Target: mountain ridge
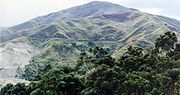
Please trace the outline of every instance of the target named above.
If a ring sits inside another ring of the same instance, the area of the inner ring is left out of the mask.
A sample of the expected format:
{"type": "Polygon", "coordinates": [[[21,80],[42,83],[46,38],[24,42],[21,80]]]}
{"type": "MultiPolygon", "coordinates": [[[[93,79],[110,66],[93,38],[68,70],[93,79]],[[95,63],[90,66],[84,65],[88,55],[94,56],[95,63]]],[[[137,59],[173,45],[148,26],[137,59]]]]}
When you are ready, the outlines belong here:
{"type": "MultiPolygon", "coordinates": [[[[47,40],[52,39],[58,39],[74,41],[102,41],[114,41],[121,44],[128,45],[126,46],[137,44],[140,42],[146,43],[148,47],[153,45],[154,40],[152,38],[156,37],[162,33],[166,31],[173,31],[177,34],[179,39],[180,29],[180,22],[177,20],[162,16],[154,15],[147,13],[145,13],[135,9],[125,7],[120,5],[107,2],[98,1],[94,1],[83,5],[81,5],[66,9],[53,13],[43,16],[37,17],[33,19],[23,23],[22,24],[7,28],[7,30],[1,31],[1,42],[7,42],[14,39],[24,37],[28,40],[35,44],[42,44],[38,42],[44,42],[44,40],[40,41],[39,38],[47,40]],[[158,31],[158,33],[152,31],[158,31]]],[[[119,49],[123,46],[120,45],[118,49],[119,49]]]]}
{"type": "MultiPolygon", "coordinates": [[[[12,31],[16,31],[20,30],[33,28],[42,24],[43,24],[47,23],[52,22],[55,20],[60,19],[67,17],[69,16],[67,15],[72,15],[69,13],[74,13],[78,11],[80,11],[80,13],[74,16],[74,18],[81,17],[85,16],[85,17],[89,15],[88,9],[91,9],[91,11],[94,11],[92,10],[93,8],[97,11],[97,9],[109,8],[111,9],[108,9],[112,12],[112,11],[114,7],[116,9],[115,12],[116,13],[111,13],[114,14],[116,14],[121,10],[125,10],[126,12],[129,11],[136,11],[140,12],[140,11],[135,9],[129,8],[124,7],[120,5],[107,2],[99,1],[93,1],[86,4],[82,5],[81,5],[66,9],[56,12],[48,14],[49,15],[40,16],[30,20],[21,24],[16,25],[9,28],[11,32],[12,31]],[[93,6],[97,6],[97,5],[100,7],[95,8],[93,7],[92,9],[92,5],[93,6]],[[85,11],[84,11],[80,9],[85,9],[85,11]],[[65,16],[60,16],[63,14],[65,16]],[[113,6],[113,7],[112,9],[111,7],[113,6]],[[83,13],[85,14],[80,14],[83,13]],[[99,6],[100,4],[101,6],[99,6]],[[67,12],[68,10],[68,14],[67,12]],[[51,21],[52,19],[53,21],[51,21]],[[104,6],[106,7],[103,7],[104,6]]],[[[110,14],[112,14],[108,13],[108,10],[105,10],[102,12],[100,12],[100,15],[102,15],[104,11],[107,13],[105,14],[110,14]]],[[[167,19],[173,20],[174,19],[168,18],[166,16],[166,20],[167,19]]],[[[163,18],[165,17],[163,16],[159,16],[163,18]]],[[[179,22],[178,25],[180,25],[179,22]]],[[[176,22],[178,22],[177,20],[176,22]]],[[[174,20],[175,22],[175,19],[174,20]]]]}
{"type": "MultiPolygon", "coordinates": [[[[18,25],[21,26],[23,24],[25,24],[26,26],[27,22],[31,23],[27,25],[29,26],[27,27],[30,27],[36,25],[43,24],[43,21],[46,22],[50,23],[48,22],[50,21],[46,21],[52,18],[54,19],[58,19],[63,18],[68,16],[68,14],[75,13],[74,11],[80,11],[80,14],[76,14],[78,15],[73,17],[77,17],[82,13],[86,13],[87,10],[83,11],[80,9],[88,9],[86,8],[91,9],[93,8],[90,6],[94,6],[98,5],[98,8],[94,8],[97,10],[99,8],[103,9],[102,8],[103,6],[101,5],[107,5],[106,7],[110,8],[108,7],[112,6],[114,6],[112,5],[119,7],[117,8],[129,9],[127,8],[126,8],[117,4],[110,3],[108,2],[97,1],[93,1],[86,4],[82,5],[80,5],[66,9],[64,9],[60,11],[48,14],[43,16],[39,16],[26,22],[24,22],[24,23],[13,26],[12,25],[12,29],[11,30],[15,29],[13,27],[17,27],[18,25]],[[66,16],[61,17],[61,13],[62,14],[64,15],[65,12],[65,15],[66,16]],[[71,11],[67,13],[66,13],[67,11],[71,11]],[[99,6],[100,5],[102,6],[99,6]]],[[[107,10],[106,11],[107,13],[107,10]]]]}

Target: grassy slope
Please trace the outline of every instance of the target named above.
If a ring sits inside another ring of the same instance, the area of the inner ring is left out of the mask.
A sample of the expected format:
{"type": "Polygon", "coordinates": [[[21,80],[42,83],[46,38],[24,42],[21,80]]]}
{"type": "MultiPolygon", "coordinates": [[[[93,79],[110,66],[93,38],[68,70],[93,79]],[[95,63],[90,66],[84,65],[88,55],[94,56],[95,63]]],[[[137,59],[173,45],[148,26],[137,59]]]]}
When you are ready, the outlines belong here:
{"type": "MultiPolygon", "coordinates": [[[[128,46],[133,45],[131,46],[137,45],[141,47],[152,47],[155,40],[159,35],[167,31],[168,31],[177,26],[173,26],[171,24],[178,23],[170,19],[163,18],[149,14],[144,13],[137,11],[133,12],[129,12],[119,14],[105,15],[94,17],[87,17],[79,19],[70,18],[62,19],[43,25],[37,26],[33,28],[24,29],[17,32],[11,31],[12,28],[10,28],[8,33],[1,32],[3,36],[1,40],[6,41],[13,39],[17,39],[26,38],[33,44],[40,48],[45,52],[52,52],[45,58],[64,58],[59,61],[64,61],[65,58],[67,62],[74,63],[76,58],[76,55],[80,52],[95,45],[107,48],[111,48],[114,52],[113,56],[118,57],[123,53],[128,46]],[[12,35],[11,39],[8,38],[12,35]],[[169,21],[169,23],[166,22],[169,21]],[[56,49],[53,48],[56,47],[56,49]]],[[[177,32],[179,28],[177,27],[177,30],[172,30],[177,32]]],[[[30,21],[34,23],[36,21],[30,21]]]]}

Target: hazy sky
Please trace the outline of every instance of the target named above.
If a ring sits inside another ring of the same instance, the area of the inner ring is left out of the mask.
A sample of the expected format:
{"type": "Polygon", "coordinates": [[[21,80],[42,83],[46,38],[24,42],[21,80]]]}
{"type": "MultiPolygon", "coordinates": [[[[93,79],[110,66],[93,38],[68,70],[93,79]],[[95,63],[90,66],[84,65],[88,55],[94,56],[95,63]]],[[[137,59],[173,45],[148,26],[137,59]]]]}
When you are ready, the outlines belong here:
{"type": "MultiPolygon", "coordinates": [[[[91,1],[96,1],[94,0],[0,0],[0,26],[1,26],[5,27],[14,25],[19,24],[26,21],[36,17],[38,16],[45,15],[49,13],[58,11],[74,6],[84,4],[91,1]]],[[[175,18],[180,20],[180,0],[95,0],[98,1],[106,1],[122,5],[123,6],[138,9],[142,11],[154,14],[167,16],[170,17],[175,18]]]]}

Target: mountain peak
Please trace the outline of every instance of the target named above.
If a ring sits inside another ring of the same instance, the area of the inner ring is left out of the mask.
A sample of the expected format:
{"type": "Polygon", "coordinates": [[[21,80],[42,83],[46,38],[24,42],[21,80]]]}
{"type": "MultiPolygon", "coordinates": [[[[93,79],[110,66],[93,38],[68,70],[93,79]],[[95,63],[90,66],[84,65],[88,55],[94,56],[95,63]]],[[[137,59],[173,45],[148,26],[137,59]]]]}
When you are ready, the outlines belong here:
{"type": "MultiPolygon", "coordinates": [[[[106,1],[93,1],[86,4],[84,4],[84,6],[90,5],[90,6],[99,6],[99,7],[102,7],[103,6],[103,7],[112,7],[113,6],[113,7],[126,8],[120,5],[122,5],[114,4],[114,3],[106,2],[106,1]]],[[[83,5],[82,6],[83,6],[83,5]]]]}
{"type": "Polygon", "coordinates": [[[111,2],[99,1],[93,1],[82,5],[77,6],[67,9],[54,13],[38,18],[39,20],[36,19],[36,21],[42,21],[46,23],[47,22],[51,22],[53,18],[54,19],[57,20],[55,19],[66,18],[76,18],[93,17],[100,16],[106,14],[110,14],[119,13],[131,10],[132,9],[127,8],[117,4],[109,3],[111,2]]]}
{"type": "Polygon", "coordinates": [[[86,4],[114,4],[109,2],[104,1],[92,1],[86,4]]]}

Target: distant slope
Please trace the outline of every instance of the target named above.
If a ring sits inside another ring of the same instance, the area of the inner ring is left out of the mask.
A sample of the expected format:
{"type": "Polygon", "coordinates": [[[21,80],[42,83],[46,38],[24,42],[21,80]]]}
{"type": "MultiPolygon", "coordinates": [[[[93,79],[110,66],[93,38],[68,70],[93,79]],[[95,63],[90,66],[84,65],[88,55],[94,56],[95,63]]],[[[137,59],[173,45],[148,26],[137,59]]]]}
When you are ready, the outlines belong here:
{"type": "MultiPolygon", "coordinates": [[[[1,42],[2,42],[14,39],[12,38],[17,38],[21,36],[28,36],[35,32],[36,32],[44,27],[49,26],[53,24],[58,26],[59,22],[63,21],[64,20],[68,20],[71,22],[67,28],[71,27],[72,24],[73,26],[73,21],[77,20],[77,21],[81,22],[81,20],[90,20],[95,19],[93,20],[99,19],[97,20],[105,21],[109,20],[110,21],[114,21],[114,23],[120,23],[125,27],[129,28],[130,27],[126,26],[125,25],[129,24],[126,22],[132,22],[137,25],[131,28],[135,29],[138,27],[138,23],[140,25],[147,21],[151,21],[152,23],[156,23],[164,25],[166,25],[167,28],[172,29],[176,29],[173,31],[179,32],[180,28],[180,21],[173,19],[161,16],[158,16],[145,13],[139,11],[134,9],[124,7],[120,5],[114,4],[107,2],[95,1],[83,5],[74,7],[67,9],[54,13],[49,14],[45,16],[38,17],[29,21],[23,23],[9,28],[5,30],[2,30],[6,32],[0,32],[1,34],[1,42]],[[12,39],[9,39],[9,35],[10,37],[12,39]]],[[[129,30],[123,32],[129,33],[132,32],[130,28],[129,30]]],[[[81,25],[82,27],[84,23],[80,23],[81,25]]],[[[123,27],[119,25],[118,27],[123,27]]]]}
{"type": "MultiPolygon", "coordinates": [[[[101,46],[115,49],[119,51],[123,50],[131,45],[137,45],[143,47],[151,47],[155,41],[154,39],[161,34],[167,31],[171,31],[176,33],[179,39],[180,29],[180,21],[173,19],[161,16],[154,15],[142,12],[135,9],[123,7],[123,6],[106,2],[94,1],[83,5],[77,6],[57,12],[49,14],[45,16],[38,17],[31,20],[15,26],[11,27],[5,29],[0,32],[1,42],[5,43],[11,40],[24,38],[28,39],[31,43],[41,48],[46,50],[45,48],[54,41],[68,41],[71,43],[81,43],[84,47],[88,48],[88,42],[92,42],[101,46]]],[[[77,50],[80,51],[82,50],[77,50]]]]}

